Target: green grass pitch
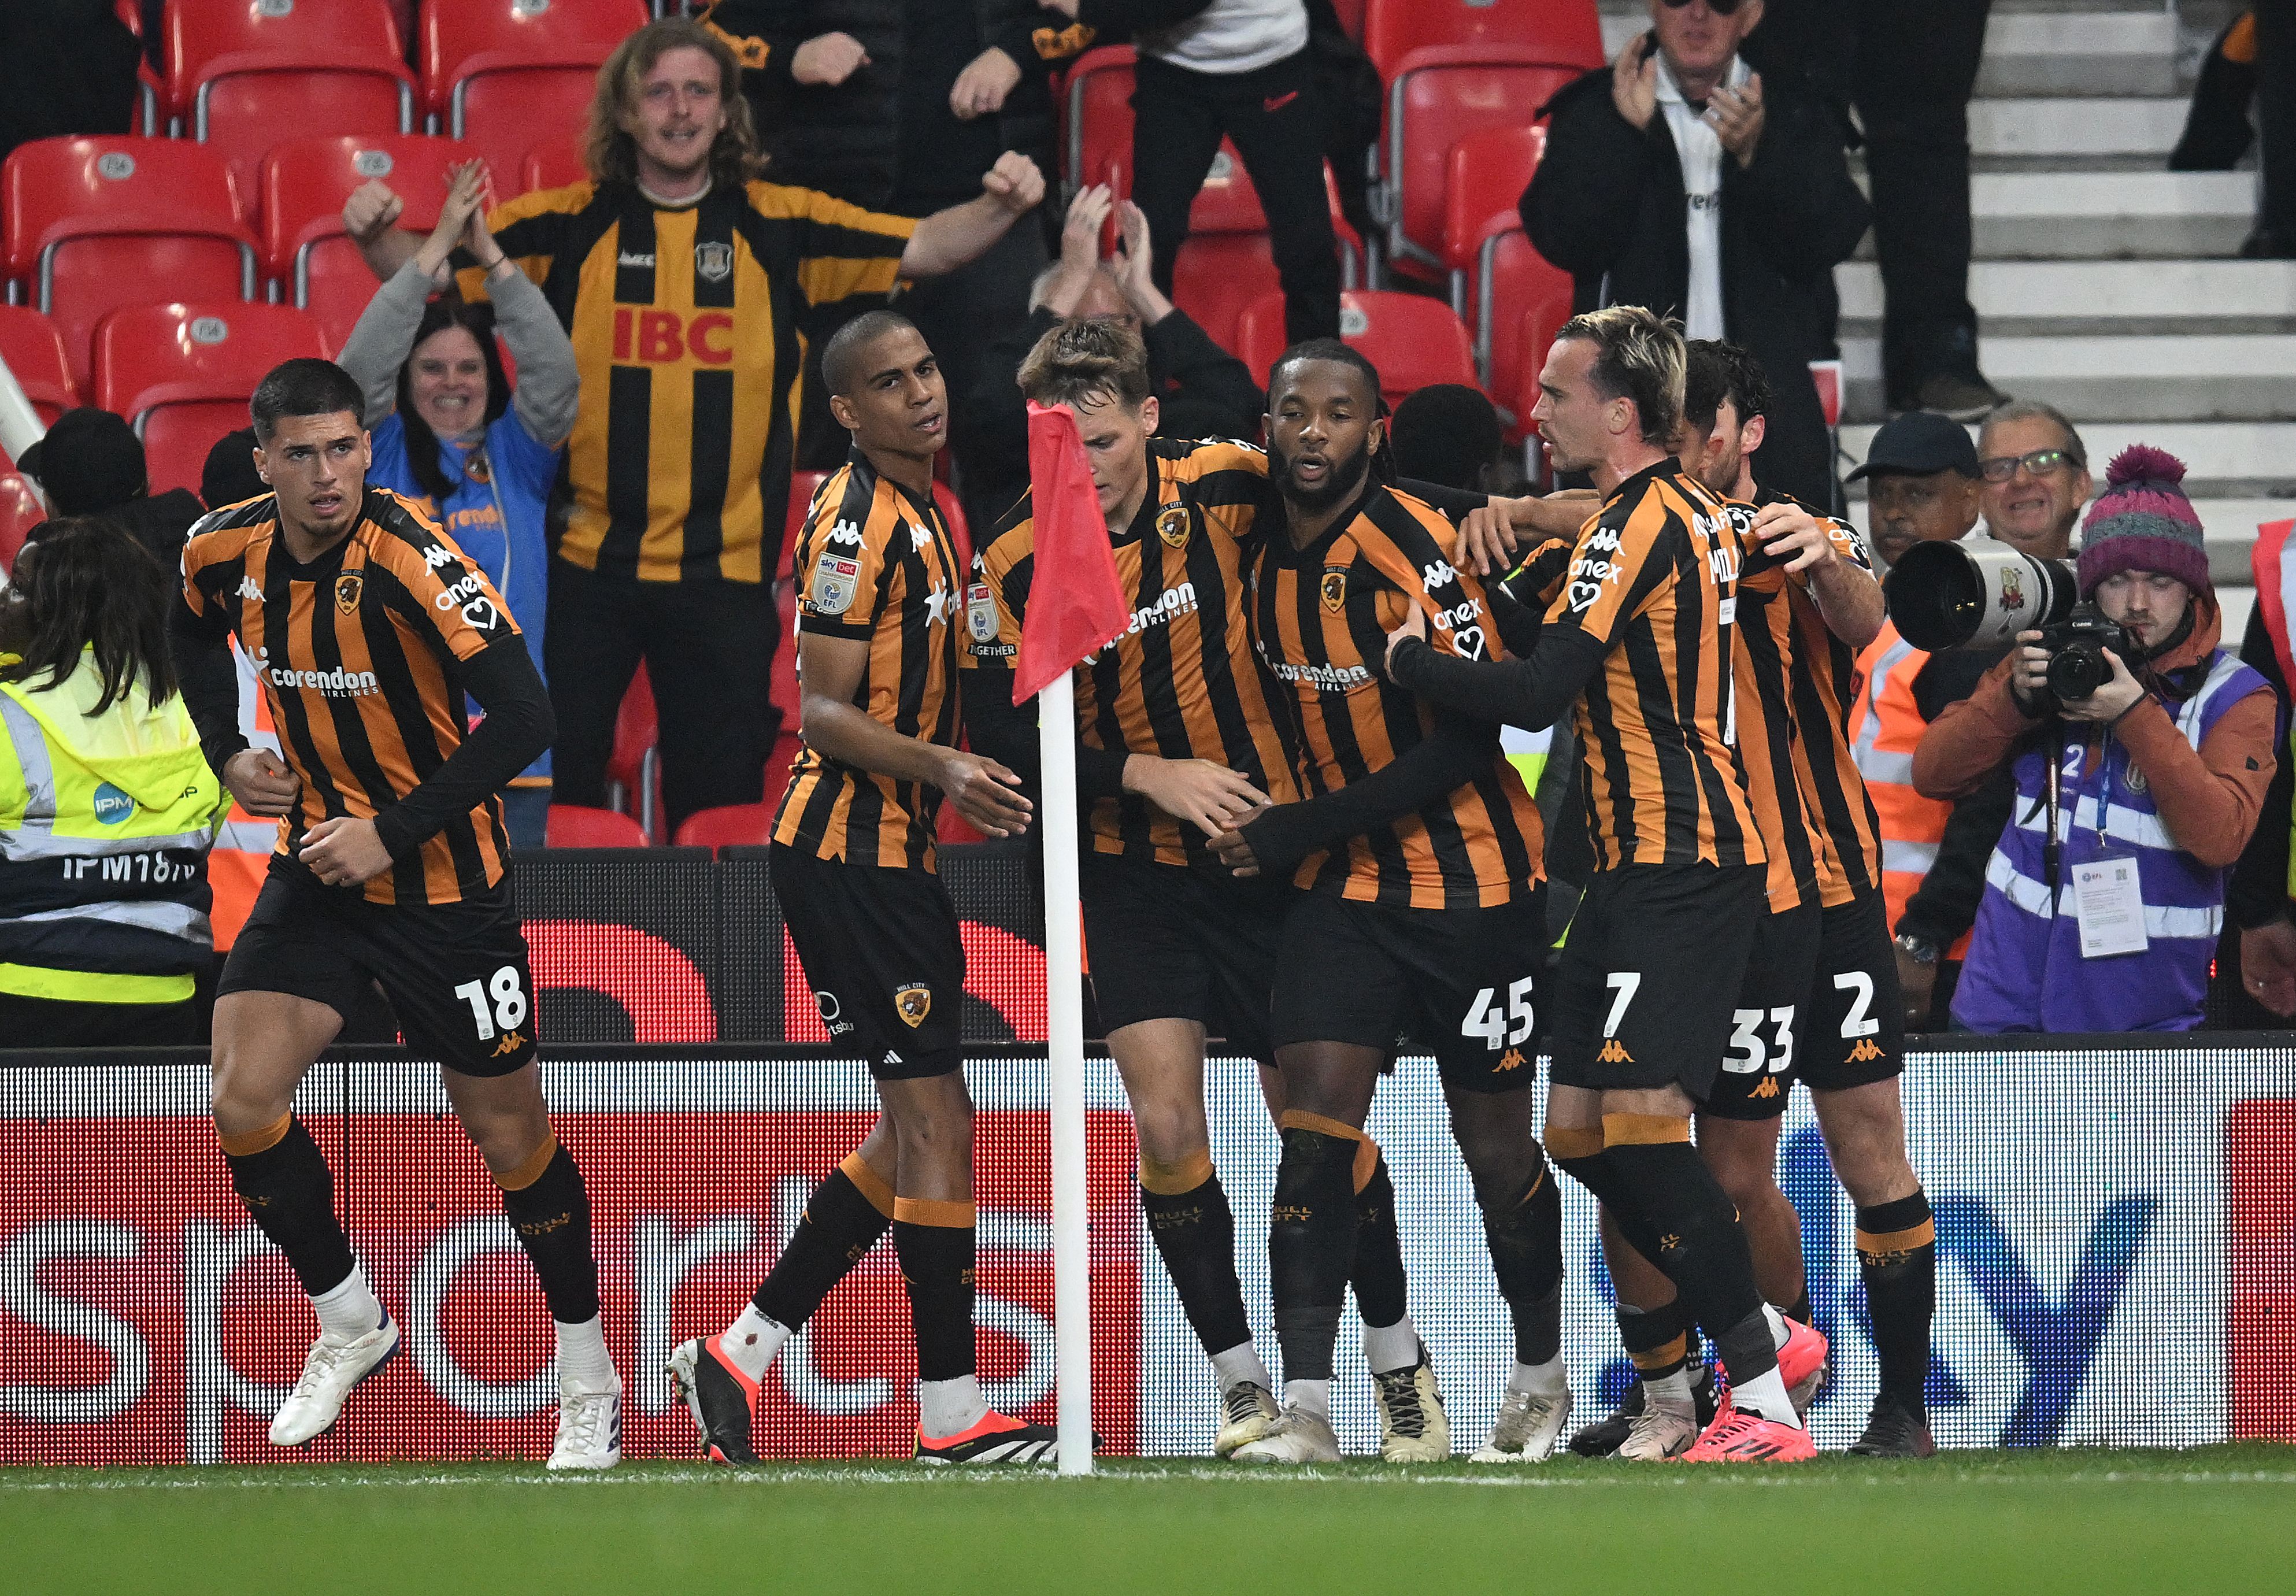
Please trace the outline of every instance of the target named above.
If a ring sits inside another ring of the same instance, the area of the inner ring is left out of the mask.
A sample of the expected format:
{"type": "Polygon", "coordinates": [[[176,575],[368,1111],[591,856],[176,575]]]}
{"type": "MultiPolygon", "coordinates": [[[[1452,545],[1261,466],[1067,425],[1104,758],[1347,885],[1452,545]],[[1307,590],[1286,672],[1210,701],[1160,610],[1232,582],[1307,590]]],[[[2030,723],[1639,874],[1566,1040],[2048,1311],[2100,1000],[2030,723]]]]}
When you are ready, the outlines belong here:
{"type": "Polygon", "coordinates": [[[1558,1461],[1541,1468],[1392,1468],[1368,1461],[1283,1474],[1192,1461],[1112,1461],[1089,1481],[1013,1473],[958,1475],[893,1463],[778,1466],[740,1474],[685,1465],[630,1464],[601,1477],[553,1478],[531,1464],[0,1471],[0,1589],[12,1593],[368,1592],[2296,1592],[2296,1448],[2252,1444],[2181,1452],[1964,1453],[1916,1464],[1829,1459],[1808,1466],[1717,1469],[1558,1461]]]}

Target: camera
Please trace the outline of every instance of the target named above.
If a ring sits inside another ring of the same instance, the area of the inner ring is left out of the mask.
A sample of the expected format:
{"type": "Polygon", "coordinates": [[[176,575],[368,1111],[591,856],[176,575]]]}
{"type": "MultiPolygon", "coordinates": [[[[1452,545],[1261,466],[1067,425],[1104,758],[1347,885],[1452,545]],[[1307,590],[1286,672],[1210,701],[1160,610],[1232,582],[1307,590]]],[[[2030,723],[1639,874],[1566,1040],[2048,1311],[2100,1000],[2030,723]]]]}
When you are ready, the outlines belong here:
{"type": "Polygon", "coordinates": [[[1883,585],[1888,614],[1906,642],[1926,651],[2008,646],[2021,631],[2048,631],[2066,622],[2079,610],[2094,608],[2079,603],[2077,568],[2071,560],[2039,560],[2003,545],[1970,548],[1958,542],[1931,542],[1915,545],[1892,567],[1883,585]]]}
{"type": "Polygon", "coordinates": [[[2049,654],[2046,680],[2050,690],[2059,700],[2069,703],[2084,701],[2112,679],[2112,667],[2104,653],[2108,650],[2127,662],[2141,657],[2139,647],[2123,626],[2109,618],[2093,602],[2075,603],[2063,620],[2043,629],[2040,645],[2049,654]]]}

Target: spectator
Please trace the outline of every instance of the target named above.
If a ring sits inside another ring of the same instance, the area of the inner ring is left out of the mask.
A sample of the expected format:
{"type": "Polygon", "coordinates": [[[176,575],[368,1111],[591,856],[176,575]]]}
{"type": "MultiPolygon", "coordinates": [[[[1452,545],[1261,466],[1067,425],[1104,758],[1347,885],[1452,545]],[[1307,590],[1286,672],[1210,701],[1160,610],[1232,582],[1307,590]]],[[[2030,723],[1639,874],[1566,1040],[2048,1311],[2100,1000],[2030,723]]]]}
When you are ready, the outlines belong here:
{"type": "Polygon", "coordinates": [[[2251,117],[2257,85],[2257,34],[2254,11],[2243,8],[2223,26],[2202,59],[2183,130],[2167,161],[2169,170],[2234,170],[2254,140],[2251,117]]]}
{"type": "MultiPolygon", "coordinates": [[[[579,385],[574,349],[541,291],[510,263],[488,230],[483,214],[485,168],[473,161],[457,173],[438,224],[419,252],[377,291],[340,352],[340,364],[363,389],[373,443],[367,481],[413,500],[480,567],[509,609],[540,669],[546,639],[547,506],[576,412],[579,385]],[[460,244],[487,269],[491,307],[465,306],[456,295],[430,296],[449,283],[448,256],[460,244]],[[512,390],[494,340],[497,323],[517,366],[520,380],[512,390]]],[[[545,847],[553,768],[547,749],[503,794],[504,820],[514,848],[545,847]]]]}
{"type": "Polygon", "coordinates": [[[2255,227],[2240,250],[2241,256],[2251,258],[2296,258],[2296,8],[2284,0],[2268,0],[2254,8],[2256,26],[2256,102],[2259,156],[2259,204],[2255,227]]]}
{"type": "Polygon", "coordinates": [[[1746,44],[1757,67],[1776,78],[1802,77],[1834,98],[1853,98],[1862,127],[1884,295],[1883,363],[1885,396],[1892,413],[1923,407],[1971,422],[2005,398],[1981,376],[1977,357],[1978,317],[1967,294],[1972,243],[1967,110],[1980,68],[1991,0],[1767,0],[1768,20],[1746,44]]]}
{"type": "MultiPolygon", "coordinates": [[[[2229,889],[2227,909],[2239,931],[2238,966],[2246,996],[2281,1019],[2296,1016],[2296,875],[2291,875],[2296,840],[2296,763],[2283,759],[2276,767],[2257,827],[2243,854],[2229,889]]],[[[2243,660],[2267,680],[2284,706],[2289,703],[2296,669],[2292,661],[2290,588],[2296,584],[2296,566],[2286,558],[2292,523],[2284,520],[2262,525],[2251,553],[2257,593],[2240,653],[2243,660]]]]}
{"type": "Polygon", "coordinates": [[[39,441],[26,450],[19,467],[37,481],[60,516],[100,516],[126,530],[168,568],[179,555],[186,531],[204,512],[200,500],[186,489],[174,488],[154,497],[149,494],[146,459],[143,445],[129,424],[117,414],[90,406],[66,411],[39,441]]]}
{"type": "Polygon", "coordinates": [[[1397,476],[1474,494],[1491,494],[1510,485],[1500,480],[1505,474],[1504,427],[1490,399],[1478,389],[1456,384],[1434,384],[1416,389],[1401,402],[1390,421],[1389,433],[1397,476]]]}
{"type": "Polygon", "coordinates": [[[209,891],[202,864],[224,799],[176,688],[166,628],[172,586],[168,571],[126,532],[104,520],[70,517],[45,524],[17,561],[0,618],[0,1031],[20,1043],[61,1046],[170,1045],[197,1041],[196,977],[210,964],[209,891]],[[137,866],[132,888],[94,865],[99,855],[137,866]]]}
{"type": "Polygon", "coordinates": [[[1132,36],[1138,50],[1134,97],[1133,192],[1164,253],[1152,270],[1155,287],[1168,297],[1173,289],[1173,259],[1187,236],[1190,210],[1225,137],[1233,142],[1267,214],[1273,252],[1285,298],[1288,341],[1338,336],[1341,274],[1323,172],[1325,121],[1304,0],[1037,0],[1044,9],[1078,22],[1098,44],[1132,36]]]}
{"type": "Polygon", "coordinates": [[[1576,277],[1575,308],[1636,303],[1681,317],[1691,339],[1728,339],[1747,348],[1772,378],[1776,402],[1765,446],[1765,482],[1822,509],[1841,505],[1829,433],[1808,363],[1833,356],[1832,267],[1852,253],[1872,215],[1849,170],[1836,109],[1798,80],[1767,87],[1738,54],[1738,44],[1762,17],[1762,0],[1745,0],[1724,15],[1705,0],[1649,0],[1653,29],[1625,46],[1613,66],[1587,74],[1554,96],[1546,152],[1521,203],[1524,227],[1538,251],[1576,277]]]}
{"type": "Polygon", "coordinates": [[[37,138],[78,134],[125,134],[131,130],[136,105],[139,47],[135,37],[115,13],[111,0],[44,0],[0,6],[0,159],[20,144],[37,138]]]}
{"type": "MultiPolygon", "coordinates": [[[[1044,170],[1055,170],[1056,141],[1047,61],[1036,41],[1062,53],[1034,0],[723,0],[700,10],[705,24],[734,45],[775,182],[818,190],[869,210],[919,218],[980,194],[983,177],[1008,150],[1027,154],[1044,170]]],[[[1027,317],[1029,285],[1048,259],[1045,217],[1014,227],[978,258],[941,277],[911,285],[900,305],[934,351],[951,394],[968,393],[981,376],[987,348],[1027,317]]],[[[827,343],[826,332],[812,337],[798,443],[802,464],[833,470],[848,454],[848,437],[829,414],[817,351],[827,343]]],[[[955,439],[960,479],[975,469],[961,435],[955,439]]]]}
{"type": "MultiPolygon", "coordinates": [[[[1911,758],[1929,724],[1948,706],[1966,697],[1998,654],[1963,651],[1935,654],[1915,649],[1887,621],[1857,659],[1857,697],[1848,719],[1853,756],[1873,800],[1882,830],[1883,896],[1894,938],[1908,1028],[1923,1031],[1940,1024],[1981,892],[1986,859],[1999,835],[2013,791],[2005,776],[1955,804],[1925,797],[1910,782],[1911,758]]],[[[1867,479],[1874,546],[1887,561],[1900,558],[1915,542],[1961,540],[1978,521],[1977,454],[1964,428],[1933,412],[1912,411],[1896,417],[1877,431],[1866,462],[1851,476],[1867,479]]]]}
{"type": "MultiPolygon", "coordinates": [[[[902,278],[933,278],[980,257],[1042,198],[1042,175],[1024,156],[1001,156],[973,200],[919,219],[868,212],[817,192],[757,180],[754,135],[734,55],[723,39],[683,16],[652,22],[627,37],[602,68],[585,138],[591,181],[521,197],[487,218],[497,244],[537,282],[574,342],[583,391],[567,462],[572,504],[554,545],[549,581],[549,674],[557,716],[554,797],[564,803],[602,806],[617,713],[641,659],[646,663],[658,710],[664,803],[670,830],[699,808],[758,803],[779,718],[767,694],[780,626],[770,589],[786,520],[796,372],[788,363],[801,333],[821,331],[853,306],[881,301],[902,278]]],[[[344,215],[380,277],[389,278],[417,250],[418,240],[389,227],[398,210],[388,192],[362,189],[344,215]]],[[[482,292],[482,271],[458,260],[465,298],[482,292]]]]}
{"type": "Polygon", "coordinates": [[[991,348],[981,377],[954,420],[960,438],[970,432],[981,479],[977,492],[1002,514],[1029,486],[1026,405],[1016,381],[1021,361],[1048,330],[1072,317],[1107,316],[1125,321],[1139,331],[1147,348],[1152,391],[1160,405],[1160,434],[1178,438],[1248,438],[1257,434],[1265,404],[1265,391],[1248,367],[1221,348],[1157,287],[1152,267],[1153,246],[1149,220],[1128,201],[1120,208],[1122,246],[1106,264],[1098,258],[1101,230],[1114,203],[1105,184],[1081,190],[1069,207],[1060,258],[1041,275],[1032,292],[1029,318],[991,348]]]}
{"type": "Polygon", "coordinates": [[[1980,503],[1988,536],[2037,559],[2065,559],[2070,556],[2073,531],[2093,487],[2083,442],[2070,422],[2057,409],[2037,401],[2011,401],[1988,413],[1980,431],[1980,503]]]}
{"type": "Polygon", "coordinates": [[[2184,1031],[2200,1025],[2232,867],[2250,837],[2274,768],[2280,711],[2267,682],[2218,646],[2220,619],[2199,520],[2180,486],[2184,464],[2163,452],[2138,445],[2117,456],[2087,526],[2079,564],[2080,593],[2125,629],[2135,652],[2103,651],[2112,676],[2087,698],[2062,699],[2049,690],[2049,653],[2030,630],[1968,700],[1943,711],[1921,741],[1913,775],[1922,793],[1943,798],[1970,790],[2005,762],[2015,775],[2017,807],[1992,855],[1970,953],[1951,1009],[1956,1027],[1982,1033],[2184,1031]]]}
{"type": "Polygon", "coordinates": [[[258,446],[251,426],[226,435],[211,447],[203,467],[200,496],[209,511],[263,495],[269,490],[254,464],[253,456],[258,446]]]}

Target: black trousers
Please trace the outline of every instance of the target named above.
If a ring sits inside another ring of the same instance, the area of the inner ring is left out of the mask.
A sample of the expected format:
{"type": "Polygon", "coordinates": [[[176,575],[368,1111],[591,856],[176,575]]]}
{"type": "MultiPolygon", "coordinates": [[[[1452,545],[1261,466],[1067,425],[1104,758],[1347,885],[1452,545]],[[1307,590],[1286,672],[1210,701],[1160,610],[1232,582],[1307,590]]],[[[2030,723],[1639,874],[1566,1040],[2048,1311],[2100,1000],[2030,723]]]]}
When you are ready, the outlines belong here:
{"type": "Polygon", "coordinates": [[[149,1047],[193,1045],[204,1041],[199,1003],[190,1000],[170,1004],[127,1004],[50,1001],[0,993],[0,1035],[10,1048],[149,1047]]]}
{"type": "Polygon", "coordinates": [[[769,585],[727,582],[644,582],[604,577],[555,558],[550,569],[546,665],[559,733],[554,752],[554,802],[597,807],[606,803],[606,773],[619,708],[641,659],[647,666],[659,719],[663,800],[668,832],[698,809],[761,801],[763,766],[778,731],[780,713],[770,702],[770,671],[781,626],[769,585]]]}
{"type": "Polygon", "coordinates": [[[2259,0],[2254,7],[2257,43],[2255,114],[2259,134],[2260,198],[2257,225],[2296,240],[2296,0],[2259,0]]]}
{"type": "Polygon", "coordinates": [[[1192,71],[1144,55],[1136,71],[1133,196],[1149,222],[1154,254],[1153,281],[1168,296],[1175,258],[1187,234],[1189,210],[1225,135],[1233,140],[1267,216],[1272,250],[1286,299],[1287,340],[1338,336],[1341,273],[1323,179],[1323,123],[1307,51],[1253,71],[1226,76],[1192,71]]]}

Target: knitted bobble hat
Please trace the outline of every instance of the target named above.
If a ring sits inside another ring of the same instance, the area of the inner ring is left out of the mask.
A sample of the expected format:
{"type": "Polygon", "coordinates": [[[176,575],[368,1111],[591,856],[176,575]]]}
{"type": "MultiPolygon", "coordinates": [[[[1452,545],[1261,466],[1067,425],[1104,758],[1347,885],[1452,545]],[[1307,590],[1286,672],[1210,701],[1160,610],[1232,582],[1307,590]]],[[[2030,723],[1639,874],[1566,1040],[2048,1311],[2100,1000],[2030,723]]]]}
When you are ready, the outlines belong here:
{"type": "Polygon", "coordinates": [[[2185,463],[2161,448],[2139,444],[2122,450],[2107,466],[2105,489],[2089,508],[2078,561],[2079,589],[2085,599],[2108,577],[2130,569],[2158,572],[2177,578],[2197,594],[2212,592],[2202,524],[2181,485],[2185,471],[2185,463]]]}

